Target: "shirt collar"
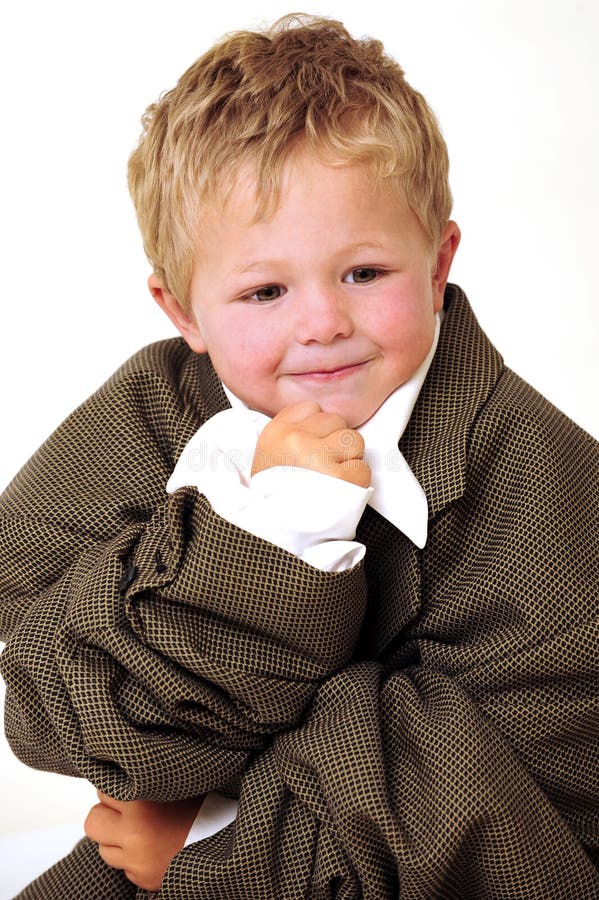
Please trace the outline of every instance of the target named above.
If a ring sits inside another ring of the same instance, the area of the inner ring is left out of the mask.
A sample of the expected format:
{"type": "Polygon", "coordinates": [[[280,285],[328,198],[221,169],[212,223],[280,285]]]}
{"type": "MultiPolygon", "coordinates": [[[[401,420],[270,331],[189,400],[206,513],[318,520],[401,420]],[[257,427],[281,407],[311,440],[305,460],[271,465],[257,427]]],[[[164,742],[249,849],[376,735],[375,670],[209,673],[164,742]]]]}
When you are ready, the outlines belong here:
{"type": "MultiPolygon", "coordinates": [[[[442,319],[442,313],[435,316],[435,333],[429,353],[413,376],[391,394],[368,421],[358,428],[365,442],[367,460],[372,471],[372,491],[368,504],[405,534],[420,550],[426,545],[428,525],[428,504],[424,491],[398,448],[398,443],[407,425],[436,351],[442,319]]],[[[247,405],[223,384],[224,391],[233,409],[248,409],[247,405]]]]}

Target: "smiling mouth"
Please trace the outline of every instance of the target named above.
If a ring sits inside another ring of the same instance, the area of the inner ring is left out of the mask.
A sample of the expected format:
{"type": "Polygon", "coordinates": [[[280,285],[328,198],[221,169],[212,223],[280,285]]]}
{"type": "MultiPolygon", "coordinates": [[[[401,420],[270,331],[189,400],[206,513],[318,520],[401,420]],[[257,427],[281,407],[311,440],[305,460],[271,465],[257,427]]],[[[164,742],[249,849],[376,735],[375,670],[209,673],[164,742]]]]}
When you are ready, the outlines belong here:
{"type": "Polygon", "coordinates": [[[336,378],[341,378],[352,374],[367,364],[368,360],[331,369],[315,370],[304,372],[291,373],[292,377],[304,379],[327,380],[332,380],[336,378]]]}

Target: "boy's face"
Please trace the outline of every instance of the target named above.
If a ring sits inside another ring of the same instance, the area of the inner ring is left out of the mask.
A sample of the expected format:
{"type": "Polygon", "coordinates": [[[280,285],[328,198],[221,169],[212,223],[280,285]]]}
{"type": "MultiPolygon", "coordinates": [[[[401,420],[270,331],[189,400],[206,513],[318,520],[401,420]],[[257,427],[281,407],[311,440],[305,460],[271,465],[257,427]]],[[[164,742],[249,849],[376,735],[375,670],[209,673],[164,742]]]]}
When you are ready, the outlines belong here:
{"type": "Polygon", "coordinates": [[[330,167],[303,151],[287,164],[278,208],[270,218],[253,221],[256,205],[251,174],[243,168],[226,205],[209,209],[202,222],[191,289],[191,315],[186,315],[153,275],[149,288],[195,352],[208,352],[215,369],[226,386],[252,408],[272,416],[290,404],[307,399],[316,400],[325,411],[339,413],[353,429],[368,420],[390,394],[416,371],[431,347],[434,331],[434,314],[441,306],[450,265],[460,237],[455,222],[447,226],[438,253],[432,253],[413,213],[393,195],[375,187],[367,171],[357,166],[330,167]]]}

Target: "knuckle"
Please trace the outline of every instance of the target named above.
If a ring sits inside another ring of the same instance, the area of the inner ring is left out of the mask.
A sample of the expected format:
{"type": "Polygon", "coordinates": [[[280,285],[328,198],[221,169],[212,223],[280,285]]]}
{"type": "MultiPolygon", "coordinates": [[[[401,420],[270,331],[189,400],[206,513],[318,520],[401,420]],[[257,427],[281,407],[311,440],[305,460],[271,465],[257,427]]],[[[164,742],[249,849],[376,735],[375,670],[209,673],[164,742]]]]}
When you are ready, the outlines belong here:
{"type": "Polygon", "coordinates": [[[98,839],[99,835],[98,816],[98,812],[101,808],[101,804],[98,804],[90,809],[84,821],[84,831],[86,835],[90,840],[95,841],[98,839]]]}
{"type": "Polygon", "coordinates": [[[354,446],[355,442],[355,433],[349,429],[345,428],[340,430],[338,436],[338,440],[340,445],[345,448],[350,448],[354,446]]]}
{"type": "Polygon", "coordinates": [[[365,488],[369,487],[371,482],[371,471],[369,465],[362,460],[354,458],[346,461],[343,467],[346,479],[358,487],[365,488]]]}
{"type": "Polygon", "coordinates": [[[90,840],[95,841],[94,833],[95,834],[93,823],[91,819],[91,811],[87,816],[84,822],[84,833],[90,840]]]}
{"type": "Polygon", "coordinates": [[[362,456],[364,452],[364,442],[361,436],[355,431],[345,428],[337,433],[335,439],[336,446],[346,458],[357,458],[362,456]]]}
{"type": "Polygon", "coordinates": [[[361,487],[366,488],[370,486],[372,478],[371,473],[370,467],[366,466],[364,470],[363,469],[361,473],[360,484],[361,487]]]}
{"type": "Polygon", "coordinates": [[[297,421],[321,411],[321,408],[317,402],[312,400],[304,400],[283,408],[274,418],[279,421],[297,421]]]}
{"type": "Polygon", "coordinates": [[[112,848],[107,846],[99,845],[98,848],[98,852],[100,856],[106,864],[113,868],[120,868],[118,859],[112,848]]]}
{"type": "Polygon", "coordinates": [[[334,413],[321,413],[324,418],[323,420],[329,428],[331,433],[336,432],[334,431],[341,432],[347,430],[347,424],[344,418],[340,414],[334,413]]]}

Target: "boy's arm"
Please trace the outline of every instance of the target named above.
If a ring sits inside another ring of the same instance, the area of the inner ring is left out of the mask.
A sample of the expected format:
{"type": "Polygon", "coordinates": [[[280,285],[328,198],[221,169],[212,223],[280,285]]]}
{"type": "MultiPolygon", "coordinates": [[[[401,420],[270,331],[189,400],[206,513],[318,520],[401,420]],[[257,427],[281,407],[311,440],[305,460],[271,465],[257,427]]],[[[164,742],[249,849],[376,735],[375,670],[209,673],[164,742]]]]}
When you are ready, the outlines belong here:
{"type": "Polygon", "coordinates": [[[223,520],[194,489],[183,489],[165,500],[163,489],[177,454],[174,439],[184,442],[197,429],[197,419],[180,410],[180,384],[155,385],[157,373],[142,377],[127,370],[73,414],[37,454],[4,494],[0,506],[0,547],[3,556],[0,621],[8,642],[1,659],[7,685],[6,728],[15,753],[32,766],[84,776],[112,798],[172,800],[232,785],[252,752],[266,745],[274,733],[297,722],[319,683],[350,659],[365,607],[366,589],[361,566],[348,573],[323,573],[223,520]]]}
{"type": "Polygon", "coordinates": [[[220,519],[194,490],[181,490],[160,508],[147,526],[132,526],[110,542],[89,548],[52,587],[36,598],[29,612],[10,637],[2,656],[2,671],[7,683],[6,731],[15,753],[30,765],[84,776],[107,794],[122,799],[172,799],[199,794],[228,784],[243,768],[249,752],[264,746],[272,734],[297,722],[320,681],[350,659],[365,605],[365,589],[361,572],[324,574],[220,519]]]}
{"type": "MultiPolygon", "coordinates": [[[[286,474],[277,494],[283,489],[287,501],[281,501],[278,508],[269,507],[273,523],[258,515],[259,528],[267,526],[276,543],[286,544],[293,537],[293,547],[312,547],[315,540],[328,536],[326,554],[324,544],[319,551],[320,560],[326,559],[326,571],[343,571],[349,567],[347,541],[331,540],[340,530],[352,537],[369,493],[364,491],[344,493],[341,487],[333,494],[334,485],[352,486],[357,480],[365,486],[370,479],[370,469],[363,459],[364,443],[358,433],[347,429],[342,418],[323,413],[316,403],[302,403],[285,410],[265,429],[259,439],[253,465],[254,474],[265,469],[286,474]],[[285,507],[294,496],[294,505],[312,509],[310,532],[294,534],[299,525],[291,510],[285,507]],[[330,476],[321,480],[301,480],[301,493],[287,490],[288,482],[294,484],[298,474],[308,471],[307,462],[311,469],[330,476]],[[341,510],[322,511],[318,508],[324,491],[336,507],[341,500],[341,510]],[[270,468],[279,461],[283,446],[285,465],[294,465],[292,470],[270,468]],[[281,521],[288,524],[281,534],[281,521]],[[278,459],[272,458],[273,447],[278,459]],[[322,524],[326,516],[327,528],[322,524]]],[[[239,805],[219,795],[211,795],[207,805],[203,798],[165,803],[140,800],[121,802],[98,792],[101,802],[91,809],[86,821],[86,834],[99,845],[100,854],[107,864],[123,870],[136,885],[149,890],[157,890],[171,858],[186,844],[217,832],[224,824],[208,827],[205,810],[208,805],[214,818],[214,805],[239,805]],[[201,805],[200,821],[194,828],[194,836],[189,834],[191,822],[201,805]]],[[[221,480],[226,471],[218,478],[207,478],[206,487],[212,506],[219,501],[223,489],[234,495],[237,482],[236,471],[230,472],[225,485],[221,480]]],[[[194,443],[208,452],[205,448],[210,432],[229,415],[225,413],[211,421],[209,430],[204,425],[194,438],[194,443]]],[[[185,462],[191,451],[190,444],[183,452],[181,461],[185,462]]],[[[194,470],[179,477],[179,482],[185,484],[194,470]]],[[[246,507],[248,501],[243,493],[243,512],[254,512],[246,507]]],[[[262,513],[261,494],[257,498],[262,513]]],[[[221,439],[227,447],[227,434],[221,439]]],[[[227,815],[229,823],[236,817],[227,815]]],[[[264,500],[271,500],[268,491],[264,500]]]]}
{"type": "Polygon", "coordinates": [[[89,839],[97,843],[100,855],[108,866],[122,870],[128,879],[143,890],[158,891],[167,868],[173,858],[185,844],[186,838],[203,798],[194,798],[167,803],[138,800],[122,802],[106,796],[98,791],[99,803],[92,807],[86,819],[85,831],[89,839]]]}

